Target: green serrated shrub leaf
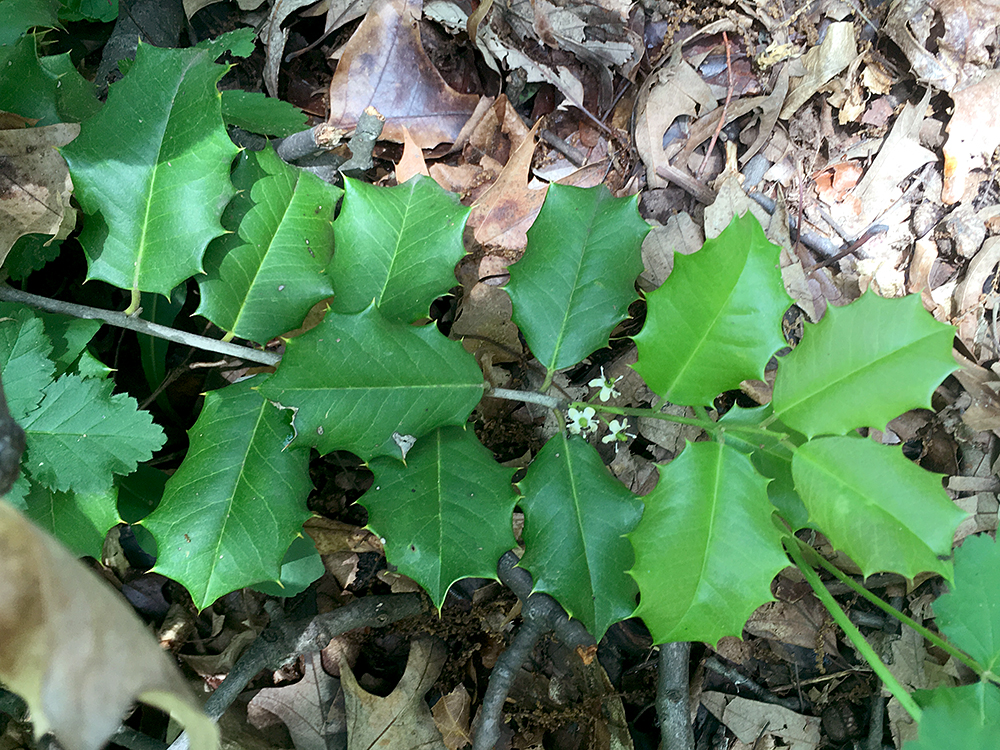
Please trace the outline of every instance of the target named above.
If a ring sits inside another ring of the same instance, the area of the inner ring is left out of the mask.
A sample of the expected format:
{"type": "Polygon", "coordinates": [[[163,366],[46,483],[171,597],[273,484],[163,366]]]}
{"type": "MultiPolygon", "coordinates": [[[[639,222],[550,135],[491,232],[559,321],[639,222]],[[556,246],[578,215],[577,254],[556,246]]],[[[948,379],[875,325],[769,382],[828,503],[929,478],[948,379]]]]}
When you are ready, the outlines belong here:
{"type": "Polygon", "coordinates": [[[625,318],[629,304],[637,297],[633,282],[642,270],[641,245],[650,228],[637,213],[637,197],[614,198],[604,185],[588,189],[553,184],[549,188],[542,209],[527,234],[528,241],[523,258],[509,267],[510,281],[506,287],[513,303],[513,319],[523,333],[531,351],[550,373],[575,364],[594,351],[607,345],[608,337],[616,324],[625,318]]]}
{"type": "Polygon", "coordinates": [[[808,324],[803,340],[780,364],[774,388],[773,407],[775,415],[786,424],[809,437],[821,434],[844,434],[851,429],[868,426],[884,430],[888,421],[913,408],[930,408],[931,394],[944,378],[958,368],[951,354],[954,328],[936,320],[924,310],[918,294],[896,299],[880,298],[871,290],[847,307],[829,307],[823,320],[816,325],[808,324]]]}
{"type": "Polygon", "coordinates": [[[751,611],[773,599],[769,585],[776,574],[788,564],[777,527],[771,521],[773,508],[767,497],[767,480],[759,475],[745,455],[724,443],[704,442],[688,444],[676,459],[660,469],[660,478],[654,490],[644,498],[646,509],[636,530],[628,536],[635,550],[635,564],[630,572],[639,585],[641,600],[635,615],[641,617],[649,628],[654,642],[703,641],[714,644],[723,636],[739,636],[751,611]]]}
{"type": "MultiPolygon", "coordinates": [[[[110,87],[108,99],[101,111],[82,124],[80,136],[61,150],[69,165],[77,196],[88,218],[80,238],[89,259],[89,278],[106,281],[123,289],[167,294],[180,282],[202,271],[202,257],[209,241],[223,232],[219,218],[233,191],[229,178],[230,165],[238,150],[226,133],[220,110],[220,95],[215,85],[228,68],[214,63],[223,48],[163,49],[140,43],[134,66],[122,80],[110,87]]],[[[238,37],[226,35],[220,43],[238,37]]]]}
{"type": "Polygon", "coordinates": [[[332,287],[325,269],[333,253],[333,213],[342,191],[310,173],[284,163],[269,144],[263,151],[243,154],[239,162],[257,162],[251,167],[235,171],[233,179],[236,188],[250,197],[252,205],[239,221],[238,240],[229,235],[213,242],[206,254],[205,263],[207,275],[199,278],[201,304],[196,312],[206,317],[221,328],[245,339],[262,342],[298,327],[311,307],[332,294],[332,287]]]}
{"type": "Polygon", "coordinates": [[[329,311],[320,325],[289,341],[277,373],[261,386],[261,394],[286,408],[294,409],[295,443],[317,447],[322,455],[335,450],[349,450],[365,460],[381,455],[402,458],[402,452],[393,435],[418,437],[444,425],[462,425],[483,394],[483,376],[473,357],[464,350],[459,342],[447,340],[434,326],[415,327],[386,320],[372,304],[362,314],[342,315],[329,311]]]}
{"type": "Polygon", "coordinates": [[[995,750],[1000,732],[1000,687],[993,683],[980,682],[975,684],[958,687],[942,687],[931,690],[918,690],[913,693],[913,697],[924,710],[920,721],[918,740],[904,743],[903,750],[941,750],[948,747],[957,750],[995,750]]]}
{"type": "Polygon", "coordinates": [[[954,554],[954,580],[949,592],[935,600],[936,624],[949,640],[994,674],[1000,672],[1000,604],[997,597],[1000,587],[1000,546],[986,534],[966,539],[954,554]]]}
{"type": "Polygon", "coordinates": [[[954,531],[966,515],[951,502],[941,484],[941,476],[926,471],[904,457],[899,447],[882,445],[859,437],[828,437],[811,440],[797,449],[791,463],[795,487],[809,512],[809,518],[830,540],[834,547],[850,556],[866,576],[879,571],[894,571],[911,579],[923,571],[933,571],[951,579],[951,562],[938,558],[950,555],[954,531]]]}
{"type": "Polygon", "coordinates": [[[55,377],[55,366],[51,359],[52,345],[45,335],[43,322],[36,314],[26,308],[10,303],[2,303],[0,307],[0,367],[4,391],[12,418],[23,426],[23,419],[41,403],[45,389],[55,377]]]}
{"type": "Polygon", "coordinates": [[[105,492],[95,493],[56,492],[32,482],[31,488],[24,498],[26,515],[79,556],[90,556],[100,560],[104,541],[109,529],[121,522],[117,510],[117,490],[112,488],[105,492]]]}
{"type": "Polygon", "coordinates": [[[304,503],[312,486],[308,476],[308,451],[284,449],[290,436],[289,415],[258,395],[252,379],[206,395],[204,408],[189,433],[190,448],[180,467],[167,482],[161,502],[151,514],[140,522],[156,539],[159,554],[154,570],[185,585],[197,606],[200,610],[231,591],[266,580],[278,580],[283,556],[309,514],[304,503]]]}
{"type": "Polygon", "coordinates": [[[624,571],[631,565],[633,554],[624,535],[633,529],[642,514],[643,503],[608,472],[596,450],[582,438],[558,433],[546,442],[518,486],[523,496],[519,502],[525,516],[523,536],[527,550],[518,565],[530,571],[534,581],[534,590],[547,593],[554,597],[572,617],[579,619],[598,641],[612,624],[630,616],[635,607],[636,585],[624,571]]]}
{"type": "MultiPolygon", "coordinates": [[[[4,47],[0,47],[0,111],[6,111],[37,120],[39,126],[52,125],[62,121],[58,106],[58,80],[41,67],[37,51],[40,34],[27,34],[4,47]]],[[[11,35],[0,31],[3,36],[11,35]]]]}
{"type": "Polygon", "coordinates": [[[647,317],[643,329],[635,338],[639,355],[634,367],[654,392],[676,405],[709,405],[719,393],[738,387],[742,380],[763,378],[764,367],[775,352],[785,345],[780,326],[782,315],[793,302],[784,289],[778,264],[780,249],[767,240],[757,220],[749,213],[735,218],[717,238],[707,240],[701,250],[691,255],[674,254],[674,269],[661,287],[647,295],[647,317]]]}
{"type": "Polygon", "coordinates": [[[456,285],[454,266],[465,254],[462,235],[470,210],[460,204],[458,196],[444,190],[432,179],[419,175],[400,185],[384,189],[346,177],[343,206],[334,224],[336,250],[329,270],[336,293],[332,308],[339,313],[355,313],[366,309],[372,302],[387,319],[410,323],[427,316],[430,303],[456,285]]]}
{"type": "Polygon", "coordinates": [[[387,561],[425,588],[435,606],[440,608],[451,585],[460,579],[470,577],[497,578],[497,562],[502,554],[516,546],[512,528],[512,514],[518,496],[510,482],[515,469],[501,467],[470,430],[458,427],[444,427],[425,435],[408,452],[405,464],[393,458],[377,458],[368,463],[375,476],[372,488],[359,500],[369,511],[369,529],[384,539],[387,561]]]}
{"type": "Polygon", "coordinates": [[[139,410],[134,399],[124,394],[112,395],[113,382],[67,374],[47,386],[40,406],[19,422],[26,433],[27,450],[21,464],[31,479],[53,490],[64,492],[70,490],[83,494],[105,494],[111,491],[114,474],[129,474],[139,462],[149,460],[165,439],[162,429],[153,422],[149,413],[139,410]]]}

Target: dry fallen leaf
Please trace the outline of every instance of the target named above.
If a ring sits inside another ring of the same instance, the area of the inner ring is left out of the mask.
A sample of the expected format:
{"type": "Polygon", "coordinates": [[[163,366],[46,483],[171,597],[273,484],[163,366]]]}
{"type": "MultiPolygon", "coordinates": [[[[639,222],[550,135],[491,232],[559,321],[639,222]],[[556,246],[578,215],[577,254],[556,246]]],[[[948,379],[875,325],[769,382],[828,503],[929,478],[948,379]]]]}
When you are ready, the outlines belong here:
{"type": "Polygon", "coordinates": [[[370,750],[374,747],[429,750],[447,750],[441,735],[434,723],[433,717],[424,697],[439,675],[446,659],[446,650],[439,640],[420,639],[412,641],[404,675],[391,694],[383,698],[369,693],[361,688],[346,661],[341,663],[341,680],[345,695],[348,730],[348,750],[370,750]]]}
{"type": "Polygon", "coordinates": [[[403,128],[404,145],[403,152],[399,162],[396,166],[395,175],[397,184],[402,184],[417,174],[429,176],[428,168],[421,149],[414,141],[407,128],[403,128]]]}
{"type": "Polygon", "coordinates": [[[943,203],[952,204],[962,200],[967,191],[970,173],[973,169],[986,167],[1000,142],[1000,71],[993,71],[977,84],[951,94],[955,105],[953,115],[946,129],[948,138],[943,148],[945,158],[944,181],[941,198],[943,203]]]}
{"type": "Polygon", "coordinates": [[[31,711],[36,737],[50,730],[67,750],[99,750],[118,727],[126,711],[136,699],[174,714],[188,731],[192,750],[213,750],[219,746],[218,730],[201,710],[180,672],[136,615],[109,587],[46,533],[34,526],[6,501],[0,500],[0,681],[23,698],[31,711]]]}
{"type": "Polygon", "coordinates": [[[440,698],[431,710],[436,725],[443,737],[446,747],[450,750],[459,750],[472,742],[470,731],[470,707],[471,699],[464,685],[460,684],[452,692],[440,698]]]}
{"type": "Polygon", "coordinates": [[[362,111],[371,104],[386,118],[382,139],[403,143],[403,126],[407,128],[419,148],[432,148],[443,142],[454,142],[465,123],[474,111],[479,100],[479,96],[457,92],[446,83],[422,47],[419,26],[421,0],[378,0],[371,7],[360,25],[346,45],[330,86],[330,125],[346,129],[354,127],[362,111]]]}
{"type": "Polygon", "coordinates": [[[76,212],[70,205],[72,184],[66,163],[55,147],[66,145],[76,137],[80,129],[80,125],[67,123],[35,128],[24,128],[0,131],[0,231],[0,265],[18,237],[31,233],[53,235],[58,239],[67,237],[76,224],[76,212]]]}

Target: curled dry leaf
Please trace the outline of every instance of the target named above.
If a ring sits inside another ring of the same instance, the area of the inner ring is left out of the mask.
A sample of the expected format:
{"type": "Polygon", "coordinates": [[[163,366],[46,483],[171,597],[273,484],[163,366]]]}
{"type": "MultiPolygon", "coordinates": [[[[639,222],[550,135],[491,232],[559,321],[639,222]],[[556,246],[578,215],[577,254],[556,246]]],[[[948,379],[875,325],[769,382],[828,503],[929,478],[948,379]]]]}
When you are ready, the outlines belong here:
{"type": "Polygon", "coordinates": [[[422,4],[421,0],[377,0],[345,47],[330,87],[330,107],[329,124],[346,129],[353,127],[362,111],[371,104],[386,118],[382,138],[402,143],[404,125],[419,148],[432,148],[443,142],[453,142],[477,106],[479,96],[458,93],[446,83],[422,47],[418,22],[422,4]]]}
{"type": "Polygon", "coordinates": [[[0,681],[23,697],[30,709],[37,736],[50,730],[67,750],[98,750],[117,728],[130,705],[137,699],[173,714],[187,729],[193,750],[213,750],[220,745],[216,727],[201,710],[179,671],[136,615],[116,594],[47,534],[33,525],[8,503],[0,500],[0,681]]]}
{"type": "Polygon", "coordinates": [[[66,238],[76,224],[76,211],[70,207],[72,184],[66,163],[55,147],[66,145],[76,137],[80,129],[79,124],[66,123],[36,128],[25,128],[0,131],[0,243],[0,264],[18,238],[31,233],[54,235],[57,239],[66,238]]]}

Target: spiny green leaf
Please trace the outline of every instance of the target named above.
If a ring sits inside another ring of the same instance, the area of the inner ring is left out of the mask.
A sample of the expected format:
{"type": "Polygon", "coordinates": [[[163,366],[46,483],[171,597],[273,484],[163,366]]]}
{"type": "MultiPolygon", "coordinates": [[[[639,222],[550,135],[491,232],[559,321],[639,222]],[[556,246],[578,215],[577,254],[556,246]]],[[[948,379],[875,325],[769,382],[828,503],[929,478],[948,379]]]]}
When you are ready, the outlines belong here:
{"type": "Polygon", "coordinates": [[[915,741],[907,741],[902,750],[941,750],[948,747],[957,750],[995,750],[1000,732],[1000,687],[984,681],[975,684],[958,687],[941,687],[930,691],[920,690],[914,692],[913,697],[924,710],[919,726],[919,738],[915,741]]]}
{"type": "Polygon", "coordinates": [[[459,203],[458,196],[444,190],[432,179],[418,175],[400,186],[381,188],[345,177],[345,195],[342,209],[335,222],[336,250],[329,270],[335,290],[333,309],[341,313],[356,313],[365,309],[373,302],[386,319],[410,323],[427,316],[430,303],[456,285],[454,266],[465,254],[462,235],[470,210],[459,203]]]}
{"type": "Polygon", "coordinates": [[[510,267],[510,281],[506,287],[513,304],[513,319],[523,333],[531,351],[550,373],[577,363],[593,351],[607,345],[608,337],[616,324],[625,318],[629,304],[636,298],[634,283],[642,268],[640,253],[642,241],[650,228],[638,215],[636,196],[615,199],[604,185],[589,189],[551,184],[539,215],[527,233],[528,241],[524,257],[510,267]]]}
{"type": "MultiPolygon", "coordinates": [[[[15,113],[21,116],[38,120],[40,126],[56,124],[62,120],[58,107],[57,79],[41,67],[37,53],[38,34],[27,34],[5,47],[0,47],[0,110],[15,113]]],[[[7,36],[0,26],[0,35],[7,36]]]]}
{"type": "Polygon", "coordinates": [[[387,321],[372,304],[362,314],[342,315],[329,311],[319,326],[289,341],[277,373],[261,386],[262,395],[294,411],[295,443],[317,447],[322,455],[343,448],[366,460],[381,455],[402,458],[402,453],[392,434],[417,438],[442,425],[462,425],[483,394],[483,377],[473,358],[456,342],[447,340],[433,325],[418,327],[387,321]]]}
{"type": "Polygon", "coordinates": [[[312,486],[308,476],[308,451],[284,449],[290,436],[289,415],[276,408],[255,391],[252,379],[206,395],[204,408],[190,431],[190,448],[183,462],[167,482],[161,503],[141,524],[157,539],[158,555],[155,571],[181,582],[191,593],[195,604],[200,610],[233,590],[265,580],[278,580],[282,558],[309,514],[304,503],[312,486]]]}
{"type": "Polygon", "coordinates": [[[642,514],[643,503],[607,471],[595,449],[583,439],[558,433],[546,442],[518,486],[522,493],[521,505],[525,515],[523,535],[526,551],[519,564],[533,575],[534,590],[551,594],[573,618],[579,619],[598,641],[612,624],[630,616],[635,607],[636,585],[625,572],[634,558],[624,535],[633,529],[642,514]]]}
{"type": "Polygon", "coordinates": [[[950,641],[967,653],[981,665],[996,675],[1000,670],[1000,604],[997,597],[1000,587],[1000,546],[985,534],[965,539],[954,555],[954,580],[949,592],[938,598],[934,604],[937,625],[950,641]]]}
{"type": "MultiPolygon", "coordinates": [[[[224,130],[216,84],[228,68],[214,63],[223,48],[160,49],[140,42],[134,66],[122,80],[111,86],[105,107],[82,125],[80,136],[61,151],[69,164],[78,199],[89,217],[80,238],[89,259],[89,278],[100,279],[124,289],[168,294],[179,282],[202,271],[202,257],[209,241],[224,232],[218,218],[233,192],[229,177],[230,163],[238,151],[224,130]]],[[[237,41],[237,37],[228,35],[215,42],[237,41]]]]}
{"type": "Polygon", "coordinates": [[[937,321],[924,310],[918,294],[896,299],[881,298],[870,290],[855,302],[842,308],[829,307],[823,320],[817,325],[808,324],[802,342],[780,363],[774,388],[773,407],[775,415],[785,423],[809,437],[821,434],[841,434],[858,427],[874,427],[884,430],[888,421],[913,408],[930,408],[931,395],[943,379],[958,368],[952,356],[953,327],[937,321]]]}
{"type": "MultiPolygon", "coordinates": [[[[725,443],[750,456],[751,461],[756,470],[770,481],[767,486],[768,496],[783,518],[795,530],[802,528],[808,524],[808,512],[794,488],[791,463],[793,452],[789,445],[800,445],[804,440],[803,436],[790,430],[779,422],[771,422],[769,426],[773,434],[767,435],[756,433],[751,435],[735,430],[726,431],[725,443]],[[788,436],[783,440],[779,439],[782,433],[788,436]]],[[[734,407],[718,420],[720,425],[758,427],[772,415],[770,405],[753,408],[734,407]]]]}
{"type": "Polygon", "coordinates": [[[746,456],[728,445],[710,442],[688,444],[675,460],[660,469],[659,483],[645,499],[646,509],[636,530],[628,536],[635,550],[635,564],[630,572],[639,585],[641,600],[635,615],[643,618],[653,637],[653,642],[702,641],[714,644],[723,636],[739,636],[751,611],[773,599],[769,585],[776,574],[788,564],[777,527],[771,521],[773,509],[766,492],[767,480],[759,476],[746,456]]]}
{"type": "Polygon", "coordinates": [[[941,476],[926,471],[904,457],[898,446],[885,446],[859,437],[828,437],[811,440],[798,448],[791,462],[795,487],[809,512],[809,518],[830,540],[834,547],[850,556],[866,576],[879,571],[894,571],[911,579],[923,571],[934,571],[950,579],[952,563],[938,558],[950,555],[954,531],[966,515],[951,502],[941,484],[941,476]]]}
{"type": "Polygon", "coordinates": [[[134,471],[138,462],[149,460],[165,439],[162,429],[153,422],[148,412],[138,410],[135,400],[124,394],[111,395],[114,382],[66,374],[46,387],[41,405],[22,420],[21,425],[26,433],[27,449],[22,464],[31,479],[57,491],[73,491],[83,494],[105,494],[111,491],[113,474],[127,474],[134,471]]]}
{"type": "Polygon", "coordinates": [[[701,250],[691,255],[674,254],[674,269],[664,284],[647,296],[647,317],[643,329],[635,338],[639,355],[634,367],[654,392],[676,405],[709,405],[718,394],[737,387],[745,379],[761,379],[768,360],[784,343],[780,325],[782,315],[793,302],[783,287],[778,264],[780,249],[767,240],[757,220],[749,213],[735,218],[717,238],[707,240],[701,250]]]}
{"type": "Polygon", "coordinates": [[[59,7],[57,0],[4,0],[2,4],[3,12],[3,20],[0,24],[0,47],[10,45],[34,26],[53,27],[58,26],[57,12],[59,7]]]}
{"type": "Polygon", "coordinates": [[[242,155],[240,161],[255,161],[257,167],[236,171],[233,182],[239,190],[248,192],[253,204],[239,223],[239,243],[229,235],[213,242],[205,257],[207,276],[198,278],[202,301],[197,311],[222,328],[246,339],[262,342],[298,327],[311,306],[332,294],[332,285],[324,270],[333,253],[333,213],[342,191],[310,173],[288,165],[279,159],[269,144],[262,152],[242,155]],[[257,176],[250,184],[243,180],[248,176],[257,176]]]}
{"type": "Polygon", "coordinates": [[[117,510],[117,490],[112,488],[105,492],[93,493],[55,492],[36,483],[31,483],[31,488],[25,497],[25,514],[79,556],[90,556],[100,560],[105,538],[109,529],[121,522],[117,510]]]}
{"type": "Polygon", "coordinates": [[[222,91],[221,105],[223,118],[227,123],[235,125],[249,132],[284,137],[305,129],[308,118],[300,109],[285,101],[269,97],[260,92],[251,92],[239,90],[222,91]]]}
{"type": "Polygon", "coordinates": [[[514,469],[501,467],[470,429],[445,426],[419,439],[407,455],[405,464],[393,458],[375,458],[368,464],[375,476],[372,488],[359,500],[369,511],[369,529],[385,539],[386,559],[403,573],[421,584],[439,609],[451,585],[460,579],[470,577],[495,578],[498,558],[516,545],[512,529],[512,515],[517,496],[511,484],[514,469]]]}

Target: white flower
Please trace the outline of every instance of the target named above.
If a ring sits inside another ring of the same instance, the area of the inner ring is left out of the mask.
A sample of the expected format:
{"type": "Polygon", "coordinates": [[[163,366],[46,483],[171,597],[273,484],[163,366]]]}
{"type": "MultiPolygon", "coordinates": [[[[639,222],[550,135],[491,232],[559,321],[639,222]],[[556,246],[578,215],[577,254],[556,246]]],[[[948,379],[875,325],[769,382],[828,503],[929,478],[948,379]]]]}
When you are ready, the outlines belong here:
{"type": "Polygon", "coordinates": [[[601,374],[599,378],[592,379],[588,384],[591,387],[600,388],[600,392],[599,397],[602,402],[607,402],[610,398],[621,396],[621,392],[617,390],[614,386],[624,376],[619,376],[613,380],[606,377],[603,366],[599,369],[601,374]]]}
{"type": "Polygon", "coordinates": [[[579,435],[597,431],[598,423],[595,417],[596,413],[594,408],[587,406],[582,411],[572,407],[568,408],[568,428],[571,433],[579,435]]]}
{"type": "Polygon", "coordinates": [[[620,443],[624,443],[630,438],[635,438],[636,435],[625,432],[628,426],[627,420],[623,419],[620,423],[618,420],[612,420],[609,424],[610,433],[602,438],[602,442],[606,444],[608,443],[615,442],[615,450],[617,454],[620,443]]]}

